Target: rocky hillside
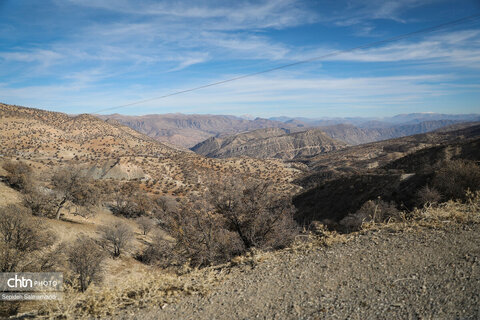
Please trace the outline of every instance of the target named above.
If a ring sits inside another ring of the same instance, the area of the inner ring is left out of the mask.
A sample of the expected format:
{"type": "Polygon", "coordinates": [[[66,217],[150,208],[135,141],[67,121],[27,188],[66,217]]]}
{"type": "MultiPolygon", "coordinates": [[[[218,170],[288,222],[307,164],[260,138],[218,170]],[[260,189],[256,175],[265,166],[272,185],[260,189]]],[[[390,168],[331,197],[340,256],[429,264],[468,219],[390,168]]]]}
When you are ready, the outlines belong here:
{"type": "Polygon", "coordinates": [[[167,142],[182,147],[189,148],[213,136],[228,135],[263,128],[289,128],[302,127],[305,125],[299,122],[294,122],[287,124],[282,122],[259,118],[252,120],[245,119],[227,115],[204,115],[194,114],[190,115],[175,113],[177,114],[158,114],[139,116],[127,116],[118,114],[106,115],[98,115],[102,120],[114,120],[135,130],[162,142],[167,142]]]}
{"type": "Polygon", "coordinates": [[[340,149],[346,147],[345,143],[331,138],[322,131],[317,129],[291,133],[290,129],[274,128],[268,129],[261,129],[234,135],[223,138],[210,138],[190,149],[199,154],[214,158],[226,158],[243,156],[255,158],[276,158],[288,160],[300,157],[305,157],[340,149]]]}
{"type": "Polygon", "coordinates": [[[158,194],[182,195],[201,188],[204,181],[227,174],[254,176],[258,178],[281,180],[288,184],[300,172],[279,161],[273,160],[266,161],[253,159],[208,159],[191,152],[182,151],[161,143],[128,127],[117,123],[107,122],[90,115],[70,116],[66,114],[16,106],[0,104],[0,160],[17,159],[28,162],[37,172],[52,172],[60,166],[71,165],[80,166],[88,170],[94,178],[124,179],[129,180],[134,179],[143,181],[145,190],[158,194]]]}

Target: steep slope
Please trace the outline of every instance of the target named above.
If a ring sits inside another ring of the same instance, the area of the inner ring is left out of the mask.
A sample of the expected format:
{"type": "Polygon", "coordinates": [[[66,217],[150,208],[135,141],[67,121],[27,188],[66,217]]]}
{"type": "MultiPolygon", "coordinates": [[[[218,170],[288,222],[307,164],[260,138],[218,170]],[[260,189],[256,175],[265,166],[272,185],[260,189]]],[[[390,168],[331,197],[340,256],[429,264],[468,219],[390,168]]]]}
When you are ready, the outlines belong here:
{"type": "Polygon", "coordinates": [[[110,115],[98,115],[103,120],[112,119],[133,129],[149,136],[161,142],[166,142],[183,147],[189,148],[206,139],[213,136],[226,135],[263,128],[284,127],[286,128],[303,127],[305,124],[294,122],[296,123],[286,124],[282,122],[258,118],[250,120],[227,115],[204,115],[194,114],[190,115],[178,114],[158,114],[139,116],[128,116],[116,114],[110,115]]]}
{"type": "Polygon", "coordinates": [[[299,157],[306,157],[343,148],[345,143],[332,139],[320,130],[316,129],[292,133],[289,129],[271,128],[269,129],[262,129],[230,136],[223,138],[211,138],[195,146],[191,149],[197,153],[214,158],[225,158],[243,156],[258,158],[269,158],[292,159],[299,157]]]}
{"type": "Polygon", "coordinates": [[[290,181],[300,172],[276,160],[236,159],[222,160],[208,159],[190,152],[184,152],[168,146],[118,123],[104,121],[96,117],[88,115],[71,116],[61,113],[29,108],[0,104],[0,161],[11,159],[24,160],[39,172],[51,172],[60,166],[74,164],[87,169],[94,178],[113,179],[135,179],[143,181],[144,188],[151,192],[176,195],[180,195],[203,188],[203,182],[224,175],[237,175],[254,176],[261,179],[274,179],[280,182],[280,187],[291,188],[290,181]]]}
{"type": "Polygon", "coordinates": [[[312,171],[307,174],[300,183],[305,187],[310,187],[314,185],[319,181],[323,181],[341,175],[350,174],[383,166],[390,162],[422,149],[463,140],[475,138],[480,136],[480,123],[461,123],[448,127],[442,128],[433,132],[392,139],[353,146],[303,159],[299,157],[297,160],[307,164],[312,171]]]}
{"type": "Polygon", "coordinates": [[[435,171],[435,167],[448,160],[466,159],[464,160],[480,161],[480,124],[455,131],[425,134],[374,143],[362,146],[351,147],[331,154],[326,154],[322,160],[316,159],[311,165],[313,172],[298,182],[309,189],[296,197],[294,202],[298,210],[297,220],[307,223],[313,220],[318,220],[330,223],[338,222],[348,214],[357,211],[365,201],[381,198],[386,201],[393,201],[397,204],[401,204],[403,209],[412,209],[416,204],[416,192],[425,185],[430,184],[435,171]]]}

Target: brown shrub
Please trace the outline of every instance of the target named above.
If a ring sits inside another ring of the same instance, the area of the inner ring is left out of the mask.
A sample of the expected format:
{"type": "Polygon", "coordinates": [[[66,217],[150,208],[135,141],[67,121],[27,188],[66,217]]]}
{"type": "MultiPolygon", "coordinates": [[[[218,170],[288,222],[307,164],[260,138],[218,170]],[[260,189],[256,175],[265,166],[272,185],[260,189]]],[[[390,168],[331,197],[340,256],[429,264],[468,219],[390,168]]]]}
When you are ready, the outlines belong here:
{"type": "Polygon", "coordinates": [[[155,225],[155,221],[152,219],[145,216],[142,216],[136,219],[136,221],[142,230],[144,235],[147,235],[152,229],[155,225]]]}
{"type": "Polygon", "coordinates": [[[424,186],[424,187],[417,191],[417,203],[420,207],[426,204],[434,204],[439,203],[442,197],[440,193],[436,189],[432,187],[432,188],[427,185],[424,186]]]}
{"type": "Polygon", "coordinates": [[[27,191],[31,187],[32,181],[31,177],[32,175],[32,171],[30,167],[26,163],[19,161],[16,162],[10,161],[4,164],[3,167],[7,172],[6,179],[10,186],[15,189],[21,191],[27,191]]]}
{"type": "Polygon", "coordinates": [[[368,222],[381,223],[389,221],[398,221],[401,217],[401,212],[396,207],[394,203],[389,203],[384,201],[380,199],[374,200],[369,200],[362,205],[361,208],[354,213],[350,214],[345,217],[340,221],[340,225],[347,229],[348,231],[360,229],[364,222],[368,222]]]}
{"type": "Polygon", "coordinates": [[[46,190],[39,189],[38,187],[33,187],[29,192],[25,194],[23,198],[23,202],[24,206],[30,209],[32,214],[36,216],[55,217],[56,209],[55,207],[53,194],[51,194],[46,190]]]}
{"type": "Polygon", "coordinates": [[[93,213],[93,207],[97,205],[99,200],[98,196],[99,192],[91,180],[82,174],[80,170],[72,167],[68,167],[59,171],[53,176],[51,181],[53,193],[52,202],[55,208],[55,218],[59,219],[61,210],[67,202],[73,204],[75,208],[75,214],[86,216],[93,213]]]}
{"type": "Polygon", "coordinates": [[[158,237],[154,241],[150,250],[158,255],[160,248],[166,250],[163,256],[170,259],[172,264],[183,264],[187,262],[194,266],[206,266],[215,263],[226,261],[234,255],[241,253],[241,244],[235,236],[223,227],[223,222],[220,216],[213,214],[209,211],[209,204],[203,199],[190,199],[190,201],[182,204],[179,209],[168,213],[164,219],[168,232],[175,240],[173,246],[158,237]]]}
{"type": "Polygon", "coordinates": [[[113,191],[113,202],[111,209],[114,214],[120,215],[131,218],[141,216],[152,210],[154,204],[146,192],[142,190],[138,184],[134,182],[128,182],[118,185],[114,186],[113,191]]]}
{"type": "Polygon", "coordinates": [[[162,240],[152,244],[149,252],[151,256],[171,257],[177,263],[181,264],[187,262],[196,266],[204,266],[229,260],[233,256],[244,253],[254,247],[263,249],[284,247],[292,241],[297,232],[297,227],[293,219],[294,209],[289,198],[273,192],[270,185],[249,180],[228,179],[216,184],[210,184],[208,193],[181,203],[179,209],[166,213],[163,218],[167,231],[175,240],[173,245],[168,245],[162,240]],[[159,254],[159,248],[170,251],[169,253],[159,254]]]}
{"type": "Polygon", "coordinates": [[[433,180],[433,187],[437,189],[444,198],[444,200],[456,199],[465,200],[465,194],[468,189],[473,192],[480,189],[480,167],[472,161],[464,160],[455,160],[451,161],[446,161],[441,164],[437,171],[433,180]]]}

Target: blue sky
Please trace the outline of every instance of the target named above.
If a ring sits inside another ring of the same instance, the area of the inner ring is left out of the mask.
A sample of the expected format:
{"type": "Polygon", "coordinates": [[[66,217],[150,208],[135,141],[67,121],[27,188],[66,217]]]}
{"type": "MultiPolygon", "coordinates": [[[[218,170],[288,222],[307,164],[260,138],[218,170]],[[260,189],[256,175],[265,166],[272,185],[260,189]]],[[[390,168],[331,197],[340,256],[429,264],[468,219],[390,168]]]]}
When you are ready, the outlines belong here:
{"type": "MultiPolygon", "coordinates": [[[[280,0],[272,1],[179,1],[93,0],[0,0],[0,101],[8,103],[71,113],[88,113],[166,94],[314,57],[443,23],[480,12],[480,0],[435,0],[359,1],[355,0],[313,1],[280,0]]],[[[126,114],[143,114],[176,112],[269,116],[335,117],[340,116],[384,116],[413,112],[480,113],[480,19],[466,24],[376,47],[338,55],[334,57],[201,90],[111,111],[126,114]]]]}

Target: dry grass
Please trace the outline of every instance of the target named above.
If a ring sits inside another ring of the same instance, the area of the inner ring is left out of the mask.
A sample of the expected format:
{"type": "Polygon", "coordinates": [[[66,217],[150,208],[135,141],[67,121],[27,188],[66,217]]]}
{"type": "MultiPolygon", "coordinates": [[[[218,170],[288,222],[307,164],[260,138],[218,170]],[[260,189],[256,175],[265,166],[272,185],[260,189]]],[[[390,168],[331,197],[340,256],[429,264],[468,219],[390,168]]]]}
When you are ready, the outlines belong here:
{"type": "Polygon", "coordinates": [[[225,273],[217,268],[207,268],[200,270],[192,270],[182,275],[171,273],[156,269],[152,269],[140,276],[136,274],[123,278],[122,282],[112,287],[101,287],[91,286],[83,294],[68,286],[64,292],[64,299],[60,301],[43,303],[38,305],[38,310],[36,314],[37,318],[75,318],[79,319],[88,318],[101,318],[118,314],[127,309],[132,309],[157,306],[161,307],[174,302],[181,297],[195,294],[206,295],[211,288],[225,277],[225,273]]]}

